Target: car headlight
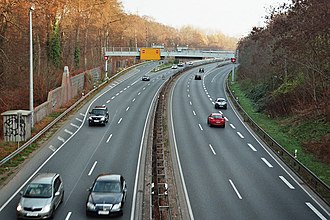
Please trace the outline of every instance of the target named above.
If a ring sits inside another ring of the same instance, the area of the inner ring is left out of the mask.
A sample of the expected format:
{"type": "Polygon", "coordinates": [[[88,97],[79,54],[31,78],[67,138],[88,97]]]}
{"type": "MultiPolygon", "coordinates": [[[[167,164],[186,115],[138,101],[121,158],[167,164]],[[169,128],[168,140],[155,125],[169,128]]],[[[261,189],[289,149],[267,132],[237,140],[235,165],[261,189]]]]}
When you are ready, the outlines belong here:
{"type": "Polygon", "coordinates": [[[43,212],[49,212],[51,208],[50,204],[49,204],[44,207],[43,208],[43,212]]]}
{"type": "Polygon", "coordinates": [[[95,210],[95,206],[92,202],[88,202],[87,205],[86,205],[89,210],[95,210]]]}
{"type": "Polygon", "coordinates": [[[90,120],[92,120],[92,117],[87,118],[90,120]]]}
{"type": "Polygon", "coordinates": [[[19,203],[17,207],[17,211],[19,212],[23,210],[23,209],[20,203],[19,203]]]}
{"type": "Polygon", "coordinates": [[[103,117],[99,120],[104,121],[105,119],[105,117],[103,117]]]}
{"type": "Polygon", "coordinates": [[[113,208],[111,209],[115,210],[119,210],[121,207],[121,203],[117,203],[119,204],[114,204],[113,208]]]}

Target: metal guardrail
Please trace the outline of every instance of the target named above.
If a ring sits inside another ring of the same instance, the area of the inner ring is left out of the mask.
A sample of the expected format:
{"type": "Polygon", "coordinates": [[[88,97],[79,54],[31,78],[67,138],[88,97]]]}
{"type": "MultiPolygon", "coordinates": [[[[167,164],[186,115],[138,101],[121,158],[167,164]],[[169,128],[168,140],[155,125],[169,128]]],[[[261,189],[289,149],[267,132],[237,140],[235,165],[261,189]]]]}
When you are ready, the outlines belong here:
{"type": "Polygon", "coordinates": [[[244,122],[248,123],[249,125],[254,131],[272,150],[278,157],[298,175],[313,191],[329,205],[330,205],[330,187],[321,180],[312,172],[299,161],[291,154],[278,143],[260,127],[255,123],[252,119],[243,109],[229,88],[228,81],[227,79],[226,84],[226,90],[230,95],[231,100],[235,107],[243,118],[244,122]]]}

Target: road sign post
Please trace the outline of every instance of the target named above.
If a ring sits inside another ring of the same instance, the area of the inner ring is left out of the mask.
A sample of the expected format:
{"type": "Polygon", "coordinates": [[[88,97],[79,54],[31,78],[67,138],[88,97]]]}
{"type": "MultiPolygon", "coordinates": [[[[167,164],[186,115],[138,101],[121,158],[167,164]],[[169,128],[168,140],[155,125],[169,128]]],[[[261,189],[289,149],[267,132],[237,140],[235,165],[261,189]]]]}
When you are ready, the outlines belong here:
{"type": "Polygon", "coordinates": [[[109,57],[108,56],[104,56],[105,62],[105,80],[108,80],[108,59],[109,57]]]}

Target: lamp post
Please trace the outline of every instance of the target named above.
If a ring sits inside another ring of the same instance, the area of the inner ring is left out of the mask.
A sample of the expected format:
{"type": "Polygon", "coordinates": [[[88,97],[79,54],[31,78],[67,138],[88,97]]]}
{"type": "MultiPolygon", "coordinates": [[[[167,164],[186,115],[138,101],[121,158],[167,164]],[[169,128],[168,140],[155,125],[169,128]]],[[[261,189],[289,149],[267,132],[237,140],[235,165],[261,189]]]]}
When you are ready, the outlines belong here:
{"type": "Polygon", "coordinates": [[[32,12],[33,12],[35,8],[34,3],[30,8],[29,12],[30,30],[30,102],[31,120],[31,126],[33,129],[34,125],[34,116],[33,99],[33,52],[32,35],[32,12]]]}

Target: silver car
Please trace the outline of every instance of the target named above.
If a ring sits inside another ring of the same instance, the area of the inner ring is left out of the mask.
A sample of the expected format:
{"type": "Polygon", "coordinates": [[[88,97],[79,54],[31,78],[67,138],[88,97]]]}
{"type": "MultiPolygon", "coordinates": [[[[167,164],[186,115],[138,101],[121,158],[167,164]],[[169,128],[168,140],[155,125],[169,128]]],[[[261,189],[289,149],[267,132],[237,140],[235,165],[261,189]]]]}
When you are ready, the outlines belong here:
{"type": "Polygon", "coordinates": [[[53,173],[41,173],[36,176],[21,193],[21,198],[17,206],[17,215],[18,219],[42,219],[51,218],[54,216],[54,212],[63,201],[64,195],[64,190],[63,183],[62,179],[59,174],[53,173]]]}

